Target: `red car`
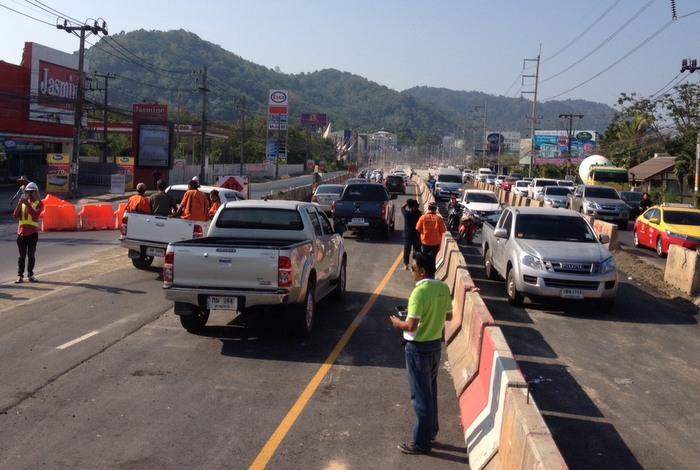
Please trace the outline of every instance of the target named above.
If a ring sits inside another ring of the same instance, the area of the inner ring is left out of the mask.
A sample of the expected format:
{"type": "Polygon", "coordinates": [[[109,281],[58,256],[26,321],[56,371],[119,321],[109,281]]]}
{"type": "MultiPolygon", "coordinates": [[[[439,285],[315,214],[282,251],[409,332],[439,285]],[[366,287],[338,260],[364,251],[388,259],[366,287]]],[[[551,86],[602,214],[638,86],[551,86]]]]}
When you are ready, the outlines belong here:
{"type": "Polygon", "coordinates": [[[506,191],[510,191],[512,186],[515,182],[519,180],[519,178],[511,177],[506,177],[501,184],[501,188],[506,191]]]}

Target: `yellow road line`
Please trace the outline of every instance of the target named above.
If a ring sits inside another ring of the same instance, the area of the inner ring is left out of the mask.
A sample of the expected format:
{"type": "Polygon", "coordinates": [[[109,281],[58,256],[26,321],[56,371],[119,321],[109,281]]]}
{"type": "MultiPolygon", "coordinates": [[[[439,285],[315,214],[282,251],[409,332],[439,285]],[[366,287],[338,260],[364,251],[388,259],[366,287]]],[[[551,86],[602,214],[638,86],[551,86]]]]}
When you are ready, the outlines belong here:
{"type": "Polygon", "coordinates": [[[249,468],[253,470],[259,470],[265,468],[288,433],[307,405],[317,389],[359,326],[361,322],[375,304],[379,296],[386,286],[402,261],[402,253],[397,258],[376,289],[344,333],[332,351],[307,385],[301,394],[257,456],[249,468]]]}

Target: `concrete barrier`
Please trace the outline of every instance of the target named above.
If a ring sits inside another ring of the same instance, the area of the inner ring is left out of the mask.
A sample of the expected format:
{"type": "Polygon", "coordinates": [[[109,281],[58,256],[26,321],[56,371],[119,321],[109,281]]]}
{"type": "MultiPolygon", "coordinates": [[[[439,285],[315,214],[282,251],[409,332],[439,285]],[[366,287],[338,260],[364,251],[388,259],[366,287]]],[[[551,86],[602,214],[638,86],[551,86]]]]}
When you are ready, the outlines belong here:
{"type": "Polygon", "coordinates": [[[531,397],[528,397],[527,389],[517,388],[508,388],[506,391],[498,455],[498,468],[504,470],[534,469],[561,470],[568,468],[561,455],[546,424],[543,419],[539,410],[531,397]]]}
{"type": "Polygon", "coordinates": [[[542,201],[536,200],[530,200],[529,207],[543,207],[542,201]]]}
{"type": "MultiPolygon", "coordinates": [[[[440,248],[436,256],[436,270],[439,270],[446,261],[445,255],[447,248],[454,240],[450,233],[445,233],[443,236],[440,248]]],[[[458,246],[455,248],[459,249],[458,246]]]]}
{"type": "Polygon", "coordinates": [[[497,453],[500,441],[501,429],[506,389],[512,387],[526,388],[527,384],[521,373],[502,333],[498,327],[486,327],[484,331],[479,364],[479,373],[459,398],[460,411],[471,469],[482,469],[497,453]]]}
{"type": "Polygon", "coordinates": [[[695,250],[687,249],[677,245],[670,245],[664,273],[664,281],[669,284],[677,288],[686,294],[691,295],[697,295],[700,291],[700,254],[695,250]]]}
{"type": "Polygon", "coordinates": [[[516,206],[516,204],[515,202],[517,197],[515,193],[511,191],[511,192],[509,195],[507,203],[510,206],[516,206]]]}
{"type": "Polygon", "coordinates": [[[463,316],[467,293],[476,290],[474,282],[466,269],[457,270],[456,279],[455,290],[453,294],[452,311],[452,319],[445,324],[445,340],[448,345],[456,335],[462,326],[463,316]]]}
{"type": "MultiPolygon", "coordinates": [[[[457,265],[461,263],[462,266],[466,265],[455,240],[450,235],[449,238],[445,237],[445,249],[442,261],[436,271],[435,278],[441,281],[447,282],[451,271],[453,275],[457,268],[457,265]]],[[[452,291],[454,287],[454,277],[452,280],[453,285],[449,287],[452,291]]]]}
{"type": "Polygon", "coordinates": [[[478,373],[482,348],[483,335],[486,327],[495,325],[495,321],[478,294],[473,292],[467,292],[465,296],[462,318],[461,327],[447,347],[447,354],[456,395],[460,396],[478,373]]]}
{"type": "Polygon", "coordinates": [[[610,250],[618,248],[618,226],[615,224],[613,224],[599,220],[593,220],[593,226],[594,232],[599,235],[603,234],[608,235],[610,239],[609,243],[605,244],[610,250]]]}
{"type": "Polygon", "coordinates": [[[466,262],[464,258],[460,252],[458,248],[455,250],[450,252],[451,259],[449,261],[449,267],[447,273],[446,279],[444,281],[450,289],[451,294],[454,294],[456,285],[457,273],[462,270],[466,270],[466,262]]]}

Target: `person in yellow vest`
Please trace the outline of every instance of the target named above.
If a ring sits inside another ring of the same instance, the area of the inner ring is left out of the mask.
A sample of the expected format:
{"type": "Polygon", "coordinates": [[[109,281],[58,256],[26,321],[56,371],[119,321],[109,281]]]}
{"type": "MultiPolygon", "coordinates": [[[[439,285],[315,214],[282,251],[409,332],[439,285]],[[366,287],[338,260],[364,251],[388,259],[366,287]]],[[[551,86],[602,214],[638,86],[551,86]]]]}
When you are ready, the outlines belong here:
{"type": "Polygon", "coordinates": [[[17,231],[17,243],[19,251],[18,266],[18,277],[15,283],[22,283],[24,278],[25,265],[25,261],[28,261],[27,266],[28,281],[33,282],[38,282],[34,276],[35,258],[35,254],[38,240],[39,220],[40,215],[43,209],[43,205],[39,197],[37,184],[30,182],[24,187],[24,193],[20,198],[18,203],[13,212],[13,217],[19,220],[17,231]]]}

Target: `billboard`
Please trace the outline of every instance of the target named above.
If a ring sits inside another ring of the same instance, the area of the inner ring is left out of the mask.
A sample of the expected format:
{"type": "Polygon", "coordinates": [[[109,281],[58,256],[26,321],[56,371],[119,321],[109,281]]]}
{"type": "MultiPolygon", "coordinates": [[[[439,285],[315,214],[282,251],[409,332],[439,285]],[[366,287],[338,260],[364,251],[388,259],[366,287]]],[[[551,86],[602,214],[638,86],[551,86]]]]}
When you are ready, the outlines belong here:
{"type": "Polygon", "coordinates": [[[70,125],[74,123],[74,109],[77,96],[79,79],[78,66],[78,56],[34,43],[27,43],[25,50],[25,60],[30,62],[30,91],[32,98],[29,105],[29,120],[70,125]]]}
{"type": "Polygon", "coordinates": [[[515,152],[519,152],[520,138],[520,133],[513,131],[491,131],[487,133],[487,155],[496,155],[500,152],[501,154],[515,152]]]}
{"type": "Polygon", "coordinates": [[[70,154],[47,154],[47,174],[46,187],[47,193],[56,194],[64,194],[69,192],[69,179],[71,158],[70,154]]]}
{"type": "Polygon", "coordinates": [[[314,130],[325,129],[328,124],[328,118],[327,114],[323,113],[301,113],[301,124],[305,127],[314,130]]]}
{"type": "Polygon", "coordinates": [[[544,165],[548,164],[557,165],[564,165],[568,163],[577,165],[585,158],[597,152],[598,140],[599,134],[595,131],[588,130],[578,131],[574,131],[571,140],[571,155],[568,155],[569,141],[569,136],[567,131],[561,130],[542,130],[535,132],[535,150],[534,159],[536,165],[544,165]]]}
{"type": "Polygon", "coordinates": [[[170,130],[168,125],[146,124],[142,124],[139,128],[139,145],[138,149],[139,165],[143,167],[164,168],[169,168],[170,142],[170,130]]]}

